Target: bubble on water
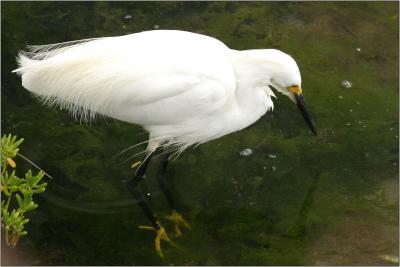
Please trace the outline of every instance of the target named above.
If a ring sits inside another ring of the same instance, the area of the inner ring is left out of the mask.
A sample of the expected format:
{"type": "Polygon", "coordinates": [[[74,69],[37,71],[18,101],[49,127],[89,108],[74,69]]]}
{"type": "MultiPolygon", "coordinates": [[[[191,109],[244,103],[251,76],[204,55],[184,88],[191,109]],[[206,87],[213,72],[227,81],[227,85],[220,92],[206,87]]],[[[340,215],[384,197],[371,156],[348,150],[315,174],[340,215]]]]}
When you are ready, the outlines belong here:
{"type": "Polygon", "coordinates": [[[160,26],[156,24],[156,25],[153,26],[154,29],[159,29],[160,27],[160,26]]]}
{"type": "Polygon", "coordinates": [[[277,158],[277,155],[272,154],[268,154],[268,157],[273,159],[277,158]]]}
{"type": "Polygon", "coordinates": [[[252,149],[248,148],[245,149],[240,152],[241,157],[242,156],[249,156],[253,154],[253,153],[252,149]]]}
{"type": "Polygon", "coordinates": [[[272,171],[275,171],[277,169],[275,168],[277,167],[273,166],[271,167],[272,171]]]}
{"type": "Polygon", "coordinates": [[[150,193],[146,193],[147,197],[148,196],[152,195],[150,193]]]}
{"type": "Polygon", "coordinates": [[[358,105],[360,105],[360,102],[358,101],[355,103],[358,105]]]}
{"type": "Polygon", "coordinates": [[[361,48],[356,48],[357,53],[358,52],[361,52],[361,48]]]}
{"type": "Polygon", "coordinates": [[[341,80],[341,85],[345,88],[351,88],[352,86],[352,82],[348,80],[343,80],[342,82],[341,80]]]}
{"type": "Polygon", "coordinates": [[[347,123],[344,125],[348,126],[351,126],[351,123],[347,123]]]}
{"type": "Polygon", "coordinates": [[[364,125],[361,127],[365,128],[368,126],[364,125]]]}
{"type": "Polygon", "coordinates": [[[343,99],[343,96],[341,95],[338,96],[339,99],[343,99]]]}
{"type": "Polygon", "coordinates": [[[349,112],[353,112],[353,110],[351,109],[349,109],[349,112]]]}
{"type": "Polygon", "coordinates": [[[393,128],[388,129],[391,131],[392,131],[395,129],[393,128]]]}
{"type": "Polygon", "coordinates": [[[130,14],[126,14],[124,17],[124,19],[131,19],[134,17],[130,14]]]}

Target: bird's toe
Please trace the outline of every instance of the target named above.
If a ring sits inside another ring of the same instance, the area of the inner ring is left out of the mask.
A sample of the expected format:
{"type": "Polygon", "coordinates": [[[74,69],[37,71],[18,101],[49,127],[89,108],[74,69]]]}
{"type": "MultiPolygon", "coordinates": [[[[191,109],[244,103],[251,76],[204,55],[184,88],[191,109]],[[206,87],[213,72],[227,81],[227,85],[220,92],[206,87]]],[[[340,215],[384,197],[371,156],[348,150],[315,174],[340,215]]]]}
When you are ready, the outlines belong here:
{"type": "Polygon", "coordinates": [[[172,210],[171,215],[165,216],[166,219],[170,221],[174,224],[175,233],[175,237],[176,235],[178,237],[182,235],[181,228],[191,229],[191,227],[189,223],[184,219],[182,215],[177,212],[176,210],[172,210]]]}
{"type": "Polygon", "coordinates": [[[170,239],[164,227],[158,222],[158,229],[156,229],[152,226],[139,226],[140,229],[149,230],[155,231],[156,235],[155,240],[155,248],[159,256],[162,258],[164,257],[164,254],[161,247],[161,241],[163,240],[169,243],[174,246],[175,246],[173,242],[170,239]]]}

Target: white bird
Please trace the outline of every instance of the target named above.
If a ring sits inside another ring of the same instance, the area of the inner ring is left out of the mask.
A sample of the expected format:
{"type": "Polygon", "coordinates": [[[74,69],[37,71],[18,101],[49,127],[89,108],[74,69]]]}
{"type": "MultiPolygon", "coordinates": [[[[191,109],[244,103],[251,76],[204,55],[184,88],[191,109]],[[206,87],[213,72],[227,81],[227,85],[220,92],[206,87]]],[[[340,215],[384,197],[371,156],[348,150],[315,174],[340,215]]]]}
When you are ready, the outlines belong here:
{"type": "MultiPolygon", "coordinates": [[[[311,131],[316,134],[314,123],[305,106],[301,86],[301,77],[299,69],[294,59],[286,53],[274,49],[234,50],[215,38],[195,33],[173,30],[155,30],[114,37],[106,37],[56,44],[30,47],[30,52],[20,52],[17,59],[20,66],[14,71],[21,75],[23,87],[37,95],[45,103],[56,105],[69,110],[77,117],[87,120],[91,119],[97,114],[140,125],[149,132],[149,140],[145,158],[138,170],[130,188],[151,221],[154,229],[157,233],[158,250],[161,256],[160,239],[168,239],[161,224],[154,217],[137,188],[137,182],[141,180],[154,151],[161,146],[177,149],[179,153],[190,146],[200,144],[243,129],[254,123],[275,105],[270,97],[275,97],[272,88],[296,102],[311,131]]],[[[176,222],[185,223],[181,217],[176,222]]],[[[180,215],[175,211],[175,217],[180,215]]]]}

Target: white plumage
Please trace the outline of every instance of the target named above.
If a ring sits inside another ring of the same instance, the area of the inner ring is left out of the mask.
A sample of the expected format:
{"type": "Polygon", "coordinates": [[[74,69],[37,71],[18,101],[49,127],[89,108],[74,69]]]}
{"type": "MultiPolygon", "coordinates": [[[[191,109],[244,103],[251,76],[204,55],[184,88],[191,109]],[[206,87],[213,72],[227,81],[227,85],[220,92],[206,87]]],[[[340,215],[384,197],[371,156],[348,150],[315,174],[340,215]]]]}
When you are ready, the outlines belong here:
{"type": "Polygon", "coordinates": [[[293,93],[288,89],[292,86],[301,86],[300,72],[295,61],[288,55],[277,50],[267,49],[238,51],[228,48],[225,44],[214,38],[189,32],[169,30],[156,30],[115,37],[106,37],[52,45],[30,47],[31,52],[21,52],[18,57],[19,68],[14,71],[22,75],[22,86],[40,97],[45,103],[54,104],[71,111],[74,115],[89,120],[97,113],[117,119],[141,125],[149,132],[152,145],[148,148],[150,152],[162,143],[169,143],[177,146],[181,151],[191,145],[202,143],[242,129],[252,124],[274,106],[270,96],[274,96],[270,86],[294,99],[293,93]]]}

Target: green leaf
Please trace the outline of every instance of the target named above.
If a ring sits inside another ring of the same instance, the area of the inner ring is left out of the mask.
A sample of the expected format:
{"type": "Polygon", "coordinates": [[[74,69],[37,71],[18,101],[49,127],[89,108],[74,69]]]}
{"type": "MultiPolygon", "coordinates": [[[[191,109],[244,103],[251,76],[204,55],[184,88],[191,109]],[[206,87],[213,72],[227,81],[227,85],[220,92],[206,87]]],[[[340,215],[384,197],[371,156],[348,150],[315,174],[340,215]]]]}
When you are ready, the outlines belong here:
{"type": "Polygon", "coordinates": [[[4,221],[8,221],[10,217],[10,215],[8,211],[9,210],[3,209],[2,210],[2,218],[4,221]]]}
{"type": "Polygon", "coordinates": [[[16,193],[15,197],[17,201],[19,207],[22,207],[23,203],[22,205],[22,200],[20,195],[17,193],[16,193]]]}
{"type": "Polygon", "coordinates": [[[45,191],[45,187],[43,187],[33,190],[32,189],[32,193],[43,193],[45,191]]]}
{"type": "Polygon", "coordinates": [[[32,195],[30,194],[26,194],[28,195],[25,195],[22,202],[24,207],[27,207],[32,201],[32,195]]]}
{"type": "Polygon", "coordinates": [[[36,209],[38,206],[38,205],[33,202],[30,202],[29,204],[25,206],[25,211],[28,211],[36,209]]]}
{"type": "Polygon", "coordinates": [[[16,150],[19,145],[24,141],[24,138],[22,138],[20,139],[11,145],[11,148],[15,150],[16,150]]]}

